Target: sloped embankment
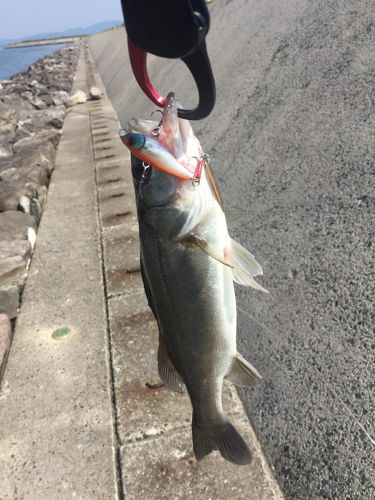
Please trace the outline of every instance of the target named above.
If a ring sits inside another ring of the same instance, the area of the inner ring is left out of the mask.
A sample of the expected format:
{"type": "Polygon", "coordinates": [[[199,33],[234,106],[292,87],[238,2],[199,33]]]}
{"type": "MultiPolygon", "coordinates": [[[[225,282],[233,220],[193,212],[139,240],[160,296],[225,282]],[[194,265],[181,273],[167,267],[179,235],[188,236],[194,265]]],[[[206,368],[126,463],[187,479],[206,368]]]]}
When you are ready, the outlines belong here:
{"type": "MultiPolygon", "coordinates": [[[[288,498],[373,498],[375,494],[374,463],[373,401],[374,325],[374,254],[373,250],[374,178],[374,87],[373,50],[375,39],[372,1],[289,0],[284,2],[237,1],[217,1],[212,4],[212,22],[207,42],[217,85],[217,102],[213,113],[205,120],[194,124],[194,130],[208,154],[218,179],[226,208],[243,212],[242,221],[231,234],[252,251],[263,267],[265,287],[271,292],[268,297],[238,288],[239,344],[242,354],[254,363],[268,381],[243,393],[243,400],[266,453],[288,498]]],[[[154,107],[137,87],[128,62],[124,29],[92,37],[90,46],[111,99],[123,125],[130,116],[148,117],[154,107]]],[[[153,84],[164,94],[173,89],[186,107],[194,105],[196,91],[183,63],[149,57],[149,70],[153,84]]]]}

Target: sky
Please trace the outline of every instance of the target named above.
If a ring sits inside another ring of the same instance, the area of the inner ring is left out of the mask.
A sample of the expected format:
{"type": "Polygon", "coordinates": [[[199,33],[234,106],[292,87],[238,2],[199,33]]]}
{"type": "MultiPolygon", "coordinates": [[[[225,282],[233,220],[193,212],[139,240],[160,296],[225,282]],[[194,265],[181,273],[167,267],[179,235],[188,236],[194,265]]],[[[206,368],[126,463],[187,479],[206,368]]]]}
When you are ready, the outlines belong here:
{"type": "Polygon", "coordinates": [[[120,0],[60,0],[60,3],[56,0],[0,0],[0,39],[8,39],[19,38],[40,33],[53,32],[59,32],[70,28],[83,27],[89,26],[96,23],[111,20],[122,20],[122,13],[120,0]]]}

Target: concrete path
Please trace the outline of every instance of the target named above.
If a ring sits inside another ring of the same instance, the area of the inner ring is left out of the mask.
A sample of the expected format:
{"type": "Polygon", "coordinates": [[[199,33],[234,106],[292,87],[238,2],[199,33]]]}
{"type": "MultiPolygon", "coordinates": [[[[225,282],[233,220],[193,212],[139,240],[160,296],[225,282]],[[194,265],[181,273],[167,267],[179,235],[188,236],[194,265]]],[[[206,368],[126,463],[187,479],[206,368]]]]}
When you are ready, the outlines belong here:
{"type": "MultiPolygon", "coordinates": [[[[48,195],[47,208],[42,219],[18,318],[0,395],[0,499],[25,499],[116,498],[118,493],[116,474],[115,445],[107,328],[106,304],[103,289],[102,262],[97,207],[95,173],[93,169],[93,154],[89,115],[90,103],[72,108],[66,118],[48,195]]],[[[86,73],[85,60],[81,56],[73,90],[86,87],[86,73]]]]}
{"type": "MultiPolygon", "coordinates": [[[[191,408],[186,396],[177,395],[165,389],[149,390],[144,383],[158,381],[156,361],[157,329],[146,303],[139,271],[137,228],[129,155],[118,139],[119,124],[109,98],[73,107],[66,118],[49,191],[47,208],[42,220],[0,394],[0,500],[101,499],[119,498],[136,499],[248,499],[260,500],[281,499],[282,495],[263,456],[261,449],[233,387],[226,386],[225,403],[233,421],[251,446],[255,458],[251,466],[237,467],[225,462],[216,453],[198,464],[193,457],[190,430],[191,408]]],[[[102,86],[87,50],[82,49],[74,89],[87,90],[91,85],[102,86]]]]}

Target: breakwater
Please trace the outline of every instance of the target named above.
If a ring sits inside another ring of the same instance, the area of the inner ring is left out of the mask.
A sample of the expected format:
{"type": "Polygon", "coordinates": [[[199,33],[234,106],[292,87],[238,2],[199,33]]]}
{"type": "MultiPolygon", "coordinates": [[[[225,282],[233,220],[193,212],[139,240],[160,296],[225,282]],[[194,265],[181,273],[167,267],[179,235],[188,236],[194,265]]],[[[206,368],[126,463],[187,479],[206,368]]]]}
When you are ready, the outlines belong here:
{"type": "Polygon", "coordinates": [[[16,318],[20,295],[26,275],[28,263],[31,255],[41,214],[46,201],[49,180],[54,164],[55,151],[59,141],[66,109],[64,103],[71,88],[78,55],[78,45],[61,50],[32,64],[27,72],[14,75],[10,80],[0,81],[0,235],[0,313],[6,313],[11,319],[16,318]]]}
{"type": "Polygon", "coordinates": [[[7,49],[24,48],[29,47],[60,44],[65,44],[76,43],[81,37],[72,36],[74,37],[60,37],[47,39],[37,40],[29,40],[17,42],[8,45],[4,48],[7,49]]]}
{"type": "Polygon", "coordinates": [[[28,264],[35,242],[37,229],[46,200],[50,176],[53,170],[56,150],[60,137],[65,115],[70,107],[86,101],[88,97],[84,91],[77,91],[74,95],[70,95],[79,52],[79,44],[58,51],[32,64],[27,72],[14,75],[10,80],[0,80],[0,313],[4,313],[11,319],[16,318],[21,293],[27,273],[28,264]]]}
{"type": "Polygon", "coordinates": [[[63,48],[65,46],[60,44],[59,45],[35,46],[8,50],[4,46],[0,46],[0,80],[12,78],[11,76],[21,72],[27,71],[30,65],[35,63],[38,60],[63,48]]]}

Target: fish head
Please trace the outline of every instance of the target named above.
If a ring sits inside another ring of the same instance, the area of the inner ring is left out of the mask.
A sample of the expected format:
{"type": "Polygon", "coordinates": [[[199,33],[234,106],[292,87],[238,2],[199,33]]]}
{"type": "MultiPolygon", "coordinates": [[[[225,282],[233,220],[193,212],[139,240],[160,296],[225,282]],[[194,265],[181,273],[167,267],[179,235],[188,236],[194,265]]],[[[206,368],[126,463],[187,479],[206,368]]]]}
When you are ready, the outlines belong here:
{"type": "Polygon", "coordinates": [[[151,120],[138,119],[133,117],[128,120],[128,127],[131,132],[142,134],[149,137],[157,138],[158,142],[170,152],[175,159],[184,165],[194,174],[198,158],[202,155],[202,149],[198,140],[195,136],[189,121],[178,117],[178,109],[182,107],[176,97],[174,92],[170,92],[167,96],[161,119],[159,123],[155,121],[151,120]]]}
{"type": "Polygon", "coordinates": [[[167,97],[161,120],[158,124],[149,120],[129,119],[128,126],[132,132],[127,135],[127,145],[138,159],[140,181],[135,183],[137,194],[137,201],[139,209],[141,201],[143,215],[152,209],[147,217],[151,218],[157,232],[170,239],[179,240],[188,234],[201,220],[211,200],[211,194],[203,171],[199,187],[192,182],[202,150],[189,122],[178,117],[178,110],[181,106],[174,93],[170,92],[167,97]],[[142,147],[142,135],[151,138],[160,147],[186,168],[190,175],[188,179],[183,179],[168,172],[161,166],[145,160],[142,156],[142,151],[135,151],[136,147],[142,147]],[[142,170],[141,166],[141,160],[150,165],[142,170]],[[159,209],[157,218],[155,209],[159,209]]]}
{"type": "Polygon", "coordinates": [[[173,203],[178,192],[178,184],[181,182],[175,177],[165,173],[156,168],[147,165],[140,159],[134,156],[132,158],[132,170],[134,185],[136,193],[137,206],[140,201],[144,208],[149,209],[165,207],[173,203]]]}

